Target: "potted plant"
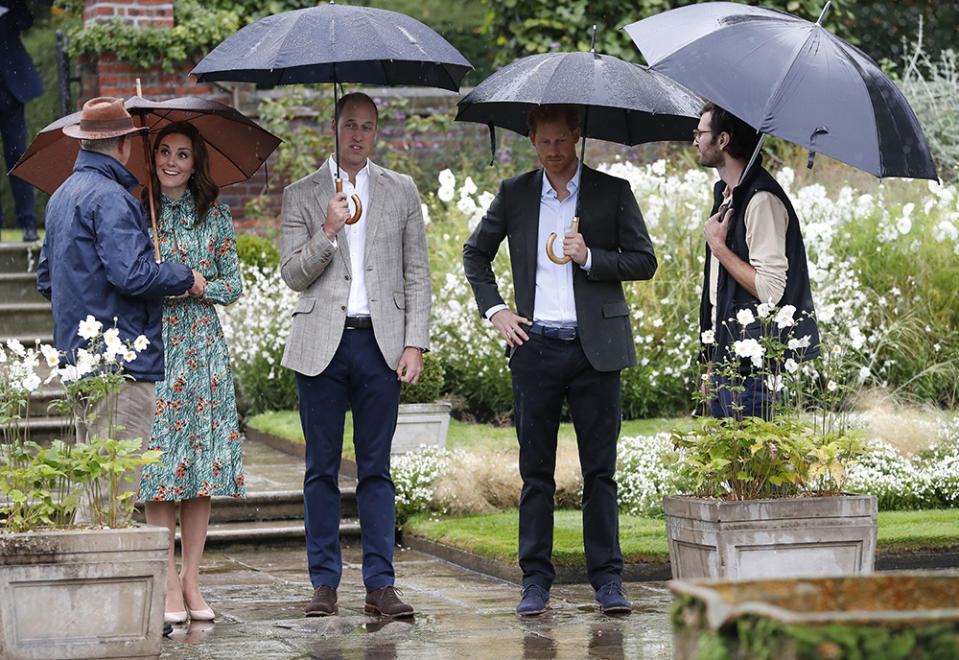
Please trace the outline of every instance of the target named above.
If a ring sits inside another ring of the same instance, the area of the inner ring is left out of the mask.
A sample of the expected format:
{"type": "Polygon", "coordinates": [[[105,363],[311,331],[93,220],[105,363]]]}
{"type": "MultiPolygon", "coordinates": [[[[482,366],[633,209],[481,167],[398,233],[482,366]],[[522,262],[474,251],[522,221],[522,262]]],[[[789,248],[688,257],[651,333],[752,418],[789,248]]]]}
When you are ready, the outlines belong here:
{"type": "Polygon", "coordinates": [[[873,496],[844,493],[846,470],[866,449],[850,428],[844,410],[848,387],[843,384],[843,353],[838,348],[823,352],[815,366],[802,360],[802,351],[809,349],[809,337],[793,337],[795,309],[760,305],[756,315],[748,308],[728,323],[737,323],[739,340],[731,344],[727,355],[712,364],[708,379],[715,395],[717,370],[731,402],[732,416],[722,419],[704,418],[692,429],[673,432],[681,479],[688,494],[663,499],[673,578],[753,578],[867,573],[873,570],[877,531],[877,499],[873,496]],[[747,382],[757,382],[768,390],[762,416],[746,416],[741,402],[747,382]]]}
{"type": "Polygon", "coordinates": [[[444,384],[443,370],[439,360],[430,353],[424,355],[424,368],[416,385],[403,387],[398,414],[397,425],[391,448],[391,453],[404,453],[415,449],[422,445],[445,448],[450,418],[451,403],[438,401],[444,384]]]}
{"type": "Polygon", "coordinates": [[[134,359],[145,338],[124,346],[113,329],[100,334],[98,323],[88,316],[86,334],[90,336],[89,350],[81,350],[73,363],[60,368],[61,355],[48,345],[27,349],[14,339],[0,349],[0,529],[0,658],[90,658],[95,657],[156,658],[161,651],[167,560],[168,532],[161,528],[129,525],[134,493],[123,493],[123,480],[131,480],[140,466],[158,461],[159,451],[140,451],[141,441],[112,439],[112,419],[106,419],[106,430],[83,444],[70,437],[42,446],[28,438],[30,395],[43,384],[38,369],[51,369],[47,382],[59,378],[65,394],[52,405],[79,420],[88,419],[95,404],[117,390],[125,377],[122,371],[124,362],[134,359]],[[93,527],[79,528],[73,521],[81,502],[89,507],[93,527]]]}

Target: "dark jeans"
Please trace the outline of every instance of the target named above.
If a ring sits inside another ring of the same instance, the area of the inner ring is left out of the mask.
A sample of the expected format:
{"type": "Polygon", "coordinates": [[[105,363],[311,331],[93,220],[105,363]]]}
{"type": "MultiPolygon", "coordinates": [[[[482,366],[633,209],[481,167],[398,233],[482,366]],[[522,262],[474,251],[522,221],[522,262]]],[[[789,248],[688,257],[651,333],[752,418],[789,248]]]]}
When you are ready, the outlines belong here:
{"type": "Polygon", "coordinates": [[[713,417],[719,419],[731,417],[748,416],[757,417],[767,420],[771,418],[774,402],[778,400],[778,394],[774,394],[766,385],[765,378],[760,375],[746,375],[741,382],[745,390],[741,393],[733,393],[727,387],[732,384],[727,377],[717,374],[712,375],[712,396],[710,400],[710,412],[713,417]],[[739,413],[733,408],[734,404],[743,406],[739,413]]]}
{"type": "Polygon", "coordinates": [[[621,579],[622,557],[619,545],[617,487],[614,478],[616,463],[616,446],[621,425],[620,372],[597,372],[589,363],[578,340],[566,341],[531,334],[528,342],[517,349],[510,362],[512,378],[516,429],[519,443],[519,466],[523,483],[519,513],[519,538],[518,551],[524,586],[534,583],[549,590],[555,577],[551,556],[552,551],[557,435],[564,398],[568,403],[576,434],[584,483],[582,504],[584,545],[588,578],[595,589],[621,579]]]}
{"type": "MultiPolygon", "coordinates": [[[[7,171],[11,170],[26,149],[26,129],[24,105],[6,89],[6,85],[0,82],[0,136],[3,142],[3,151],[7,171]]],[[[15,176],[10,176],[9,180],[13,195],[17,222],[22,229],[34,229],[37,223],[34,211],[34,193],[32,185],[15,176]]],[[[2,209],[0,204],[0,227],[4,221],[2,209]]]]}
{"type": "Polygon", "coordinates": [[[296,375],[302,425],[306,440],[304,494],[305,523],[309,569],[312,585],[338,587],[342,570],[341,552],[339,543],[340,497],[338,482],[346,409],[349,404],[353,414],[353,437],[358,476],[357,497],[362,537],[363,560],[362,573],[367,592],[394,583],[393,554],[395,539],[395,490],[390,474],[390,449],[396,425],[400,388],[396,373],[385,363],[372,330],[346,330],[329,366],[318,376],[296,375]]]}

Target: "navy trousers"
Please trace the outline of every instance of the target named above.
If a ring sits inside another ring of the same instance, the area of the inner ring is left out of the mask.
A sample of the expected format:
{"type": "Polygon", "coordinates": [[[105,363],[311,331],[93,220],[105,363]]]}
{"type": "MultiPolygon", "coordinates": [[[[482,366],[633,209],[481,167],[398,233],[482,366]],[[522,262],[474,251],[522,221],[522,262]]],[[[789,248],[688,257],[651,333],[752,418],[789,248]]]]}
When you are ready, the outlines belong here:
{"type": "Polygon", "coordinates": [[[346,410],[349,404],[353,415],[353,437],[358,474],[357,497],[361,529],[363,557],[362,574],[368,592],[394,583],[393,554],[395,539],[395,490],[390,474],[390,448],[396,425],[400,388],[396,373],[386,364],[371,330],[346,330],[330,365],[316,377],[296,373],[301,421],[306,440],[304,491],[305,523],[309,571],[313,586],[338,587],[342,570],[341,552],[339,543],[340,497],[338,482],[346,410]]]}
{"type": "Polygon", "coordinates": [[[743,392],[732,393],[729,388],[731,384],[730,378],[719,374],[712,374],[712,390],[713,394],[710,400],[710,412],[713,417],[718,419],[729,418],[738,418],[742,416],[751,416],[768,420],[772,417],[773,405],[779,398],[766,385],[766,381],[763,376],[750,374],[743,377],[736,385],[743,385],[743,392]],[[741,411],[737,411],[734,405],[743,407],[741,411]]]}
{"type": "Polygon", "coordinates": [[[615,480],[616,448],[621,425],[620,371],[598,372],[590,365],[578,340],[567,341],[530,334],[529,340],[515,350],[510,362],[513,390],[516,429],[519,443],[519,466],[523,483],[519,512],[519,536],[518,551],[524,586],[535,584],[548,590],[556,576],[552,561],[553,522],[557,436],[563,402],[567,401],[575,429],[584,484],[582,503],[584,546],[588,579],[595,590],[611,582],[620,582],[623,562],[619,544],[617,488],[615,480]]]}
{"type": "MultiPolygon", "coordinates": [[[[0,81],[0,137],[3,143],[3,151],[7,172],[13,167],[26,149],[26,128],[24,106],[0,81]]],[[[15,176],[10,176],[9,180],[13,195],[17,222],[22,229],[34,229],[37,223],[34,211],[34,193],[32,185],[15,176]]],[[[0,205],[0,226],[3,225],[4,216],[0,205]]]]}

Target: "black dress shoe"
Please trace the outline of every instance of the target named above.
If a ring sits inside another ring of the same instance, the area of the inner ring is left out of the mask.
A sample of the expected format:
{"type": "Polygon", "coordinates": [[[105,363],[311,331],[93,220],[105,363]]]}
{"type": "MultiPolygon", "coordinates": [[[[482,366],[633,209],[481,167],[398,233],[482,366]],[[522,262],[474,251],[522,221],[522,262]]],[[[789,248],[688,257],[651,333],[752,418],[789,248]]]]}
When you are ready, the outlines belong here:
{"type": "Polygon", "coordinates": [[[38,240],[38,234],[36,228],[28,228],[23,230],[22,234],[24,242],[33,242],[38,240]]]}

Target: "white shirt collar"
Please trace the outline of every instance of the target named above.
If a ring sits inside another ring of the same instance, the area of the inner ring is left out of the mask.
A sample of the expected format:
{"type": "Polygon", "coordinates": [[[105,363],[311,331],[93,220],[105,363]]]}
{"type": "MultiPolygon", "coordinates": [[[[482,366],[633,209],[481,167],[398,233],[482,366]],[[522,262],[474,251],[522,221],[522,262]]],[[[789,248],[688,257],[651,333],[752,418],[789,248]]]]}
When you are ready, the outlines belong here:
{"type": "MultiPolygon", "coordinates": [[[[330,170],[332,179],[335,179],[337,172],[337,164],[333,154],[328,159],[328,166],[330,170]]],[[[369,177],[370,173],[370,160],[368,157],[364,166],[357,174],[357,177],[369,177]]],[[[346,180],[350,177],[340,168],[340,178],[346,180]]]]}
{"type": "MultiPolygon", "coordinates": [[[[566,185],[567,190],[570,194],[570,197],[574,197],[578,193],[582,168],[582,163],[578,162],[577,168],[575,173],[571,180],[566,185]]],[[[551,184],[544,167],[541,197],[554,199],[558,197],[557,193],[551,184]]]]}

